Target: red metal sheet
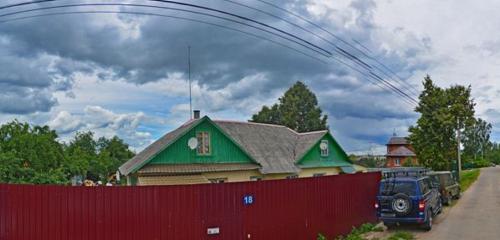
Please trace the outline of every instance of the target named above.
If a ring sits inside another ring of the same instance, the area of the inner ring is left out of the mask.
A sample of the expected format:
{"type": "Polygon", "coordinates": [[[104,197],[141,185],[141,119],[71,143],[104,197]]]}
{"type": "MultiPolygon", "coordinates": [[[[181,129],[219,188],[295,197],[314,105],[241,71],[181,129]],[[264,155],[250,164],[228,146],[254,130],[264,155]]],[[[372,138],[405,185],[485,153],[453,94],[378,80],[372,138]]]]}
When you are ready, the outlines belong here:
{"type": "Polygon", "coordinates": [[[330,237],[347,233],[355,226],[376,220],[374,202],[380,179],[379,173],[367,173],[313,178],[234,183],[172,186],[132,187],[83,187],[28,185],[0,185],[0,240],[31,240],[44,239],[100,240],[119,239],[128,240],[143,239],[147,240],[178,239],[236,240],[241,239],[316,239],[318,232],[330,237]],[[221,233],[214,235],[207,235],[207,228],[218,228],[221,233]],[[243,196],[252,196],[253,200],[252,204],[245,204],[243,196]]]}

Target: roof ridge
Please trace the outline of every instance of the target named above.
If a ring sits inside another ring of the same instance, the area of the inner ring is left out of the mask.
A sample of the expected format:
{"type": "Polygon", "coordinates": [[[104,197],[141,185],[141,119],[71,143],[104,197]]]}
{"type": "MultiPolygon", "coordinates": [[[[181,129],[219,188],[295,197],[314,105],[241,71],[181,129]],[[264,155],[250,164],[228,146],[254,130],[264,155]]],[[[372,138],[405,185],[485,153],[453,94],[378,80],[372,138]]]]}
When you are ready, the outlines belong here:
{"type": "Polygon", "coordinates": [[[302,135],[313,134],[323,132],[327,132],[330,130],[319,130],[315,131],[307,132],[297,133],[298,135],[302,135]]]}
{"type": "Polygon", "coordinates": [[[286,126],[277,124],[265,123],[249,122],[248,120],[247,122],[243,121],[227,120],[211,120],[214,122],[234,123],[241,124],[245,124],[260,125],[276,127],[282,127],[287,128],[286,126]]]}

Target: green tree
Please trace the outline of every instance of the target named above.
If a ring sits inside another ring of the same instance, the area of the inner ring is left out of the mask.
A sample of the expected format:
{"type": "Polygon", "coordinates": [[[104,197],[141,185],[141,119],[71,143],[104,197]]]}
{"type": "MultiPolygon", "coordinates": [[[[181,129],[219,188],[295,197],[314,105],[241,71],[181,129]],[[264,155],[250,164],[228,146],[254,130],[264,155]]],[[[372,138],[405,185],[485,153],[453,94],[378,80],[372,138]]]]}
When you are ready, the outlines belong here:
{"type": "Polygon", "coordinates": [[[456,137],[457,130],[468,128],[474,124],[474,103],[471,97],[471,88],[457,85],[446,89],[441,88],[435,85],[429,76],[426,76],[423,83],[424,87],[424,91],[419,96],[419,104],[414,110],[421,114],[415,125],[409,128],[410,135],[409,138],[415,150],[421,164],[436,170],[449,170],[451,166],[451,161],[457,158],[457,147],[458,143],[456,137]]]}
{"type": "Polygon", "coordinates": [[[21,123],[16,120],[12,122],[5,124],[0,127],[0,182],[9,183],[26,183],[63,184],[69,182],[64,168],[64,159],[63,148],[57,140],[58,135],[47,126],[31,126],[26,123],[21,123]]]}
{"type": "Polygon", "coordinates": [[[284,125],[298,132],[306,132],[320,130],[324,130],[328,128],[327,123],[327,115],[322,115],[322,111],[318,104],[317,98],[314,93],[310,91],[308,87],[303,82],[297,82],[289,89],[285,93],[279,100],[279,104],[274,104],[271,108],[264,106],[259,113],[253,115],[251,121],[253,122],[268,123],[284,125]]]}
{"type": "Polygon", "coordinates": [[[480,118],[478,118],[473,125],[469,127],[464,130],[463,147],[463,154],[477,161],[477,156],[481,156],[482,160],[484,157],[485,151],[489,150],[491,146],[490,138],[492,127],[492,125],[480,118]]]}

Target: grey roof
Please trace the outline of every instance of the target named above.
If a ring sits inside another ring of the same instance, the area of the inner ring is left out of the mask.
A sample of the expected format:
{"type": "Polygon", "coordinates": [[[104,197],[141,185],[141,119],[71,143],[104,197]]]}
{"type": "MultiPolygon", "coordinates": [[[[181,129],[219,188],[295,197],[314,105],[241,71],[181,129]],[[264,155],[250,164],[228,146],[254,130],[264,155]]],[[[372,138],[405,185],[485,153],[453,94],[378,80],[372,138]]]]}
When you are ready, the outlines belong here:
{"type": "Polygon", "coordinates": [[[406,137],[398,137],[395,136],[391,137],[391,138],[387,144],[388,145],[404,145],[409,144],[409,143],[406,137]]]}
{"type": "Polygon", "coordinates": [[[231,164],[155,164],[147,165],[142,168],[138,171],[141,174],[147,175],[164,174],[180,174],[184,173],[188,174],[192,173],[215,172],[233,171],[246,170],[253,170],[261,168],[256,164],[238,164],[235,163],[231,164]]]}
{"type": "Polygon", "coordinates": [[[213,121],[241,146],[262,166],[261,172],[265,174],[274,173],[295,173],[301,170],[294,164],[302,155],[306,151],[323,136],[328,132],[322,131],[307,133],[298,133],[284,126],[276,125],[244,122],[224,121],[213,121]]]}
{"type": "Polygon", "coordinates": [[[119,167],[119,170],[122,174],[127,175],[133,171],[139,166],[147,161],[155,155],[160,152],[171,143],[186,132],[190,127],[202,119],[192,120],[187,122],[178,128],[166,134],[158,140],[153,143],[147,147],[142,151],[134,156],[134,157],[119,167]]]}
{"type": "MultiPolygon", "coordinates": [[[[261,166],[260,170],[263,174],[276,173],[295,173],[301,171],[295,164],[299,158],[328,132],[328,130],[305,133],[298,133],[284,126],[278,125],[245,122],[225,121],[219,121],[215,120],[214,123],[218,126],[230,137],[261,166]]],[[[141,166],[164,149],[187,131],[200,120],[189,121],[177,129],[165,135],[138,154],[119,168],[122,174],[127,175],[141,166]]]]}
{"type": "Polygon", "coordinates": [[[406,157],[416,156],[416,154],[411,150],[404,146],[401,146],[390,152],[386,155],[388,156],[399,157],[397,156],[406,157]]]}

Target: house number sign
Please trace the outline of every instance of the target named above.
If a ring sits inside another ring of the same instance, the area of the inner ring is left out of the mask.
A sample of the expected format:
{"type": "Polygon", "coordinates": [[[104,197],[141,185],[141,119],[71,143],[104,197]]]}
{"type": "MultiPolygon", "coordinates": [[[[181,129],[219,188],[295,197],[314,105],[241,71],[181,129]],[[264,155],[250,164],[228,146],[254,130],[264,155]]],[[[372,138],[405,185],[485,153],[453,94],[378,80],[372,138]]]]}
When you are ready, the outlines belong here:
{"type": "Polygon", "coordinates": [[[252,205],[254,203],[255,199],[253,195],[246,195],[243,197],[243,201],[244,205],[252,205]]]}

